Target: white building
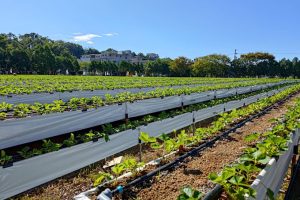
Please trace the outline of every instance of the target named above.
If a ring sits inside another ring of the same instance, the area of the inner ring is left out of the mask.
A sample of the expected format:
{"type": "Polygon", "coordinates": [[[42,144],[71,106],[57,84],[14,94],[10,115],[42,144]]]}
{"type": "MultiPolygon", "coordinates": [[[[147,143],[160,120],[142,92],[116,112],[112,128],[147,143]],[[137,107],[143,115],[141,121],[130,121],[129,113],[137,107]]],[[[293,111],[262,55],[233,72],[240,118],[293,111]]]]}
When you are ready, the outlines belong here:
{"type": "Polygon", "coordinates": [[[100,52],[100,54],[94,54],[82,55],[80,59],[81,62],[101,61],[107,61],[117,63],[117,64],[121,62],[121,61],[125,61],[130,63],[139,64],[143,64],[148,61],[151,60],[155,60],[159,58],[158,54],[153,53],[149,53],[145,56],[144,56],[141,54],[136,55],[135,53],[130,51],[130,50],[121,51],[117,51],[112,49],[108,49],[108,50],[100,52]]]}

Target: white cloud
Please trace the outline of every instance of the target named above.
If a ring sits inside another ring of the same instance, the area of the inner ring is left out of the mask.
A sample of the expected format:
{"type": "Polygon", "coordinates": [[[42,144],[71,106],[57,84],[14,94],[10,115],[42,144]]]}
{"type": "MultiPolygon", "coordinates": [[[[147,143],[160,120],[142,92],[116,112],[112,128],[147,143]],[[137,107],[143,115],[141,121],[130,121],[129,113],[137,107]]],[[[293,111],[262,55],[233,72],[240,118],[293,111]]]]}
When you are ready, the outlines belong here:
{"type": "Polygon", "coordinates": [[[109,37],[118,35],[118,33],[107,33],[102,35],[107,36],[109,37]]]}
{"type": "Polygon", "coordinates": [[[86,42],[88,44],[93,44],[93,41],[91,41],[95,38],[99,38],[103,37],[101,35],[93,34],[79,34],[81,35],[77,35],[73,36],[72,40],[76,42],[86,42]]]}
{"type": "Polygon", "coordinates": [[[94,43],[93,39],[97,38],[106,37],[111,37],[116,36],[119,34],[114,32],[110,33],[100,34],[96,34],[88,33],[90,34],[85,34],[78,32],[75,33],[74,32],[71,40],[73,42],[84,42],[91,45],[91,44],[95,44],[94,43]]]}

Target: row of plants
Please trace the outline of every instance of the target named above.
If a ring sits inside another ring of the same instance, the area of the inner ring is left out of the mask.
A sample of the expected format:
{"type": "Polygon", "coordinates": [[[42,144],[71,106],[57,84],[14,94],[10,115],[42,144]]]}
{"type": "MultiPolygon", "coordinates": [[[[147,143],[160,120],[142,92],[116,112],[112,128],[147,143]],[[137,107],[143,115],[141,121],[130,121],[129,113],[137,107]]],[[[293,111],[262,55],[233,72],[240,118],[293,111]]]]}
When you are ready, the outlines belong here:
{"type": "MultiPolygon", "coordinates": [[[[132,102],[138,100],[161,97],[179,95],[186,94],[184,95],[212,90],[227,89],[239,87],[243,87],[269,83],[264,80],[260,80],[258,81],[254,81],[237,83],[223,84],[219,84],[211,86],[186,87],[178,88],[170,88],[156,89],[152,91],[146,92],[135,93],[125,92],[120,93],[115,96],[109,95],[111,94],[106,94],[104,99],[98,96],[96,96],[89,98],[71,98],[69,101],[65,102],[61,100],[56,100],[52,103],[48,103],[42,104],[37,102],[32,105],[23,103],[14,105],[4,102],[0,103],[0,121],[9,118],[22,118],[31,115],[39,115],[81,109],[85,111],[91,108],[97,108],[105,105],[109,105],[117,103],[132,102]]],[[[294,83],[285,83],[285,85],[292,84],[294,83]]]]}
{"type": "Polygon", "coordinates": [[[56,151],[62,148],[69,147],[73,146],[77,144],[87,142],[101,138],[105,138],[105,141],[109,141],[109,136],[116,133],[130,129],[135,129],[140,126],[172,117],[189,112],[197,111],[202,109],[231,101],[236,100],[244,99],[250,96],[276,89],[284,86],[275,86],[270,88],[245,94],[237,95],[221,99],[216,99],[206,102],[190,105],[183,108],[160,112],[159,114],[153,115],[147,115],[141,118],[133,120],[129,120],[117,126],[113,126],[112,124],[106,124],[101,126],[101,131],[92,131],[92,130],[87,133],[77,134],[71,133],[68,139],[65,140],[61,143],[55,143],[48,139],[43,141],[41,148],[30,148],[29,146],[25,146],[17,152],[14,156],[10,155],[6,155],[4,150],[2,150],[6,157],[1,165],[8,163],[14,160],[13,158],[15,157],[19,158],[16,160],[25,159],[53,151],[56,151]]]}
{"type": "MultiPolygon", "coordinates": [[[[210,174],[209,179],[216,183],[222,185],[227,195],[233,199],[246,199],[247,197],[251,197],[255,198],[256,192],[251,186],[257,175],[266,165],[272,158],[278,158],[283,152],[287,150],[290,139],[290,134],[295,128],[299,128],[300,110],[300,99],[298,99],[295,106],[289,109],[283,119],[276,120],[276,125],[269,131],[262,134],[254,133],[245,138],[246,141],[260,141],[252,147],[244,149],[244,153],[240,158],[238,162],[224,168],[220,174],[214,173],[210,174]]],[[[275,199],[274,193],[271,189],[267,188],[267,195],[269,199],[275,199]]]]}
{"type": "MultiPolygon", "coordinates": [[[[242,108],[233,110],[230,112],[221,114],[219,118],[213,122],[207,127],[197,128],[195,132],[187,132],[183,130],[179,133],[174,132],[173,136],[171,138],[169,135],[163,134],[158,137],[152,137],[147,133],[141,132],[139,138],[147,145],[154,150],[159,153],[162,159],[172,152],[176,152],[180,154],[191,150],[204,142],[205,139],[212,138],[217,134],[225,130],[231,126],[266,108],[287,97],[287,96],[300,90],[300,85],[298,84],[283,91],[271,97],[265,98],[257,102],[242,108]]],[[[99,172],[94,180],[94,185],[98,185],[107,181],[106,176],[108,174],[115,173],[113,172],[101,171],[103,172],[99,172]]],[[[273,141],[273,143],[269,147],[271,150],[273,144],[280,144],[273,141]]],[[[191,196],[183,193],[180,198],[184,198],[182,196],[191,196]]],[[[210,177],[212,178],[219,175],[214,174],[210,177]]],[[[112,187],[117,184],[112,185],[109,183],[108,187],[112,187]]],[[[197,192],[196,196],[202,196],[197,192]]],[[[119,173],[118,176],[122,175],[122,173],[119,173]]],[[[281,141],[280,145],[284,144],[281,141]]],[[[247,166],[245,170],[248,170],[247,166]]],[[[269,139],[271,140],[275,138],[269,139]]],[[[188,192],[192,192],[191,190],[188,192]]]]}
{"type": "Polygon", "coordinates": [[[9,155],[4,151],[6,150],[1,150],[0,159],[0,166],[5,166],[10,163],[16,161],[26,159],[43,154],[48,153],[55,151],[57,151],[63,148],[74,146],[74,145],[86,142],[95,141],[99,139],[100,138],[104,138],[105,142],[109,141],[109,135],[103,132],[95,131],[90,131],[90,132],[82,134],[75,135],[74,133],[71,133],[70,136],[61,143],[54,142],[50,139],[46,139],[42,140],[42,144],[40,148],[36,147],[37,148],[32,148],[28,146],[24,146],[23,148],[16,152],[16,154],[9,155]]]}
{"type": "MultiPolygon", "coordinates": [[[[19,94],[25,94],[45,92],[61,92],[70,91],[87,90],[120,89],[134,88],[155,87],[165,86],[180,85],[188,85],[203,84],[233,82],[237,82],[247,80],[255,80],[252,78],[186,78],[164,77],[121,77],[99,76],[58,76],[36,75],[19,75],[15,76],[7,75],[0,75],[0,95],[19,94]]],[[[273,79],[278,81],[279,79],[273,79]]]]}

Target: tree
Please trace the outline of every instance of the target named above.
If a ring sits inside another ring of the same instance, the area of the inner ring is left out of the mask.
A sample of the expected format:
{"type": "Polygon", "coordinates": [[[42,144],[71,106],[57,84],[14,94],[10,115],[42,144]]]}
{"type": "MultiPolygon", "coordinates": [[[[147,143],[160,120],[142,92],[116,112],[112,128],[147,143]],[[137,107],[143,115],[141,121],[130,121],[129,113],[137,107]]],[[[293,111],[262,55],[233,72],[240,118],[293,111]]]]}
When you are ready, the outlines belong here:
{"type": "Polygon", "coordinates": [[[57,67],[54,67],[56,63],[55,60],[55,56],[50,49],[48,45],[44,45],[46,46],[38,46],[34,49],[32,58],[35,71],[36,71],[40,74],[55,74],[58,69],[57,67]]]}
{"type": "Polygon", "coordinates": [[[300,62],[298,58],[296,57],[295,56],[292,60],[293,69],[292,70],[292,76],[296,77],[296,75],[299,79],[300,75],[300,62]]]}
{"type": "Polygon", "coordinates": [[[252,53],[242,54],[240,58],[241,60],[241,64],[242,62],[245,67],[245,73],[249,76],[271,76],[275,74],[276,69],[272,67],[274,67],[276,63],[275,61],[275,57],[271,54],[262,52],[254,52],[256,53],[252,53]]]}
{"type": "Polygon", "coordinates": [[[6,53],[4,49],[0,47],[0,73],[2,71],[6,71],[6,53]]]}
{"type": "Polygon", "coordinates": [[[10,53],[9,66],[12,68],[13,72],[20,73],[28,73],[31,69],[31,64],[30,59],[28,54],[24,49],[20,49],[16,48],[17,49],[13,49],[10,53]]]}
{"type": "Polygon", "coordinates": [[[230,59],[228,56],[224,55],[223,55],[211,54],[213,55],[209,55],[202,57],[200,57],[196,59],[192,66],[192,72],[194,76],[198,76],[219,77],[223,77],[227,75],[229,70],[230,64],[230,59]]]}
{"type": "Polygon", "coordinates": [[[282,58],[279,62],[280,72],[279,70],[279,75],[283,77],[287,77],[291,75],[292,73],[293,75],[293,65],[292,61],[291,61],[288,59],[283,58],[283,60],[282,58]]]}
{"type": "Polygon", "coordinates": [[[175,59],[170,63],[170,70],[172,75],[175,76],[190,76],[190,74],[192,62],[191,60],[185,57],[179,57],[175,59]]]}
{"type": "Polygon", "coordinates": [[[157,59],[153,61],[149,61],[145,63],[144,68],[144,72],[146,76],[151,75],[156,76],[169,75],[170,73],[170,69],[169,71],[170,64],[172,60],[170,59],[157,59]]]}
{"type": "Polygon", "coordinates": [[[89,49],[84,49],[84,54],[100,54],[100,53],[97,49],[91,48],[87,48],[89,49]]]}
{"type": "Polygon", "coordinates": [[[124,61],[121,61],[118,67],[118,71],[120,74],[121,75],[126,75],[127,72],[132,72],[132,64],[128,62],[124,61]]]}
{"type": "Polygon", "coordinates": [[[81,45],[69,42],[58,41],[57,43],[58,43],[66,49],[67,49],[69,53],[73,56],[74,56],[79,59],[84,53],[84,50],[82,46],[81,45]]]}
{"type": "Polygon", "coordinates": [[[0,70],[5,73],[11,69],[15,72],[20,73],[30,73],[34,72],[46,74],[54,74],[58,71],[63,71],[67,70],[73,74],[74,74],[80,69],[79,64],[77,60],[83,53],[83,49],[80,45],[68,42],[58,41],[54,41],[40,35],[36,33],[31,33],[18,36],[11,33],[6,34],[0,34],[0,70]]]}
{"type": "Polygon", "coordinates": [[[93,73],[95,76],[98,66],[98,61],[91,61],[90,65],[89,66],[89,71],[93,73]]]}

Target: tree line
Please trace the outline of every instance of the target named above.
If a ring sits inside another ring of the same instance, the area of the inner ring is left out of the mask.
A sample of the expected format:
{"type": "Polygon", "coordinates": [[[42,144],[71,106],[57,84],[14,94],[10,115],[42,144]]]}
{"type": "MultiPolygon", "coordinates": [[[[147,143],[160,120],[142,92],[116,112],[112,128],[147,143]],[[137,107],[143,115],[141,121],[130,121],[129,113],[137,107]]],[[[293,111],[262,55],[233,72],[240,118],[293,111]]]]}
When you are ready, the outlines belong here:
{"type": "Polygon", "coordinates": [[[17,36],[11,33],[6,34],[0,34],[0,73],[8,73],[31,74],[53,74],[64,73],[68,70],[70,74],[75,74],[81,69],[77,60],[85,53],[94,52],[99,52],[94,49],[85,49],[80,45],[74,43],[61,41],[55,41],[48,38],[35,33],[26,34],[17,36]]]}
{"type": "Polygon", "coordinates": [[[199,57],[193,60],[183,57],[179,57],[174,59],[166,58],[160,58],[154,61],[149,61],[141,65],[132,64],[124,62],[117,64],[108,62],[94,61],[87,63],[80,63],[81,67],[92,74],[96,74],[97,72],[103,75],[119,75],[134,74],[149,76],[168,76],[185,77],[189,76],[198,77],[295,77],[300,77],[300,60],[296,57],[291,60],[284,58],[277,62],[272,54],[261,52],[242,54],[239,58],[231,60],[228,56],[215,54],[199,57]]]}
{"type": "Polygon", "coordinates": [[[69,42],[65,42],[60,40],[55,41],[35,33],[26,34],[17,36],[11,33],[6,34],[0,34],[0,73],[37,74],[65,74],[67,70],[71,74],[80,74],[84,71],[90,74],[111,75],[115,75],[122,76],[130,74],[134,74],[148,76],[175,76],[182,77],[186,76],[203,77],[275,77],[300,77],[300,60],[296,57],[291,60],[284,58],[278,61],[276,60],[274,55],[264,52],[258,52],[243,54],[238,58],[231,60],[227,55],[213,54],[193,59],[194,60],[184,57],[179,57],[174,59],[166,58],[161,58],[141,64],[134,64],[123,61],[119,63],[95,61],[89,62],[78,62],[78,59],[84,54],[94,54],[101,53],[96,49],[84,49],[81,45],[69,42]]]}

